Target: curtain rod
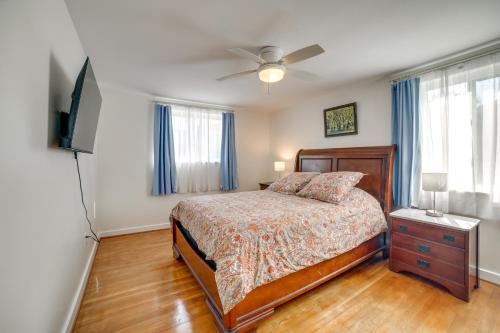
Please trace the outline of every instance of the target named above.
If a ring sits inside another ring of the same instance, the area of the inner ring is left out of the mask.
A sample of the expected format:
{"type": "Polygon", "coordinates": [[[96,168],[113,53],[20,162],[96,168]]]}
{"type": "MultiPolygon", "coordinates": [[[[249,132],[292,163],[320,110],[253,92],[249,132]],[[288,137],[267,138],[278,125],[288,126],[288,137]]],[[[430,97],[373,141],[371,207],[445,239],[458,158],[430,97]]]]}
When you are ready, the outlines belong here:
{"type": "Polygon", "coordinates": [[[433,71],[450,67],[476,59],[485,56],[500,52],[500,38],[476,46],[435,60],[395,73],[390,76],[390,82],[392,83],[404,79],[428,73],[433,71]]]}
{"type": "Polygon", "coordinates": [[[162,104],[174,104],[188,106],[195,106],[208,108],[215,109],[228,112],[233,112],[232,108],[228,106],[213,104],[193,101],[177,99],[162,97],[155,97],[153,102],[155,103],[162,104]]]}

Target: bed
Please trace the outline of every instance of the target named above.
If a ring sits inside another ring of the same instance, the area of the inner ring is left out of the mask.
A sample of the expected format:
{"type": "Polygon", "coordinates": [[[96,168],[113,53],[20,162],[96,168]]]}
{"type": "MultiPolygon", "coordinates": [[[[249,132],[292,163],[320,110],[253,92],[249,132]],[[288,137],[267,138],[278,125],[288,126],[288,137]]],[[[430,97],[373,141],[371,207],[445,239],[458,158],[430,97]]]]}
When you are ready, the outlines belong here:
{"type": "Polygon", "coordinates": [[[356,171],[366,173],[348,201],[337,205],[267,191],[246,192],[199,197],[181,202],[172,212],[173,248],[174,256],[185,262],[205,292],[208,306],[214,316],[217,328],[222,332],[240,332],[255,331],[259,322],[272,315],[276,307],[304,293],[381,252],[387,254],[385,219],[392,208],[392,174],[395,146],[369,147],[301,150],[296,154],[295,171],[309,172],[356,171]],[[234,221],[242,221],[246,233],[240,233],[240,226],[234,221]],[[321,228],[338,228],[322,233],[321,228]],[[331,216],[332,223],[323,223],[331,216]],[[238,252],[233,251],[236,243],[238,252]],[[333,235],[330,239],[323,235],[333,235]]]}

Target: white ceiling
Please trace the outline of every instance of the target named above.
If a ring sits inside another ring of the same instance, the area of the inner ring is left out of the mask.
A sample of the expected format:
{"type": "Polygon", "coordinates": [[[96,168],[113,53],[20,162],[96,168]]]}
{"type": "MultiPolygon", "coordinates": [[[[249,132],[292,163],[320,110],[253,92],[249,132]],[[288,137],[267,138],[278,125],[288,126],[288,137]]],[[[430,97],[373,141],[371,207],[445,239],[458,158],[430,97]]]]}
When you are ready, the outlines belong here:
{"type": "Polygon", "coordinates": [[[284,108],[311,93],[330,89],[349,82],[388,74],[500,37],[500,0],[360,0],[356,1],[254,0],[66,0],[69,10],[86,51],[91,58],[98,80],[111,84],[155,95],[234,106],[255,107],[270,110],[284,108]],[[227,52],[227,48],[242,47],[257,52],[260,47],[267,45],[281,46],[285,54],[314,43],[320,44],[327,51],[318,57],[290,66],[317,74],[322,78],[313,83],[286,76],[284,80],[270,86],[270,95],[256,74],[233,80],[217,82],[216,78],[231,73],[256,68],[256,64],[227,52]]]}

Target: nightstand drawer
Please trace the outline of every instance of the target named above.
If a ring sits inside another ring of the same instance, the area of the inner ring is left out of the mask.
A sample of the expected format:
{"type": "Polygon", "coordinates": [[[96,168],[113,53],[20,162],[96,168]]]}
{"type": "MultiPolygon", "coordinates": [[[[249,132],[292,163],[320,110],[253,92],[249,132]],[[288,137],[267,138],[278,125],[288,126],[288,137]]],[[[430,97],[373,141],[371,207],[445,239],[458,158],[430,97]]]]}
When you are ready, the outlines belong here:
{"type": "Polygon", "coordinates": [[[397,232],[395,232],[392,237],[392,241],[394,246],[408,250],[436,259],[452,264],[460,266],[464,265],[465,255],[463,250],[455,247],[443,245],[430,241],[397,232]]]}
{"type": "Polygon", "coordinates": [[[392,217],[391,222],[391,228],[392,232],[397,232],[433,241],[463,249],[465,248],[465,234],[462,232],[446,228],[438,227],[409,220],[401,219],[392,217]]]}
{"type": "Polygon", "coordinates": [[[394,260],[400,261],[415,268],[417,271],[421,271],[436,275],[457,283],[461,285],[465,285],[465,274],[463,266],[457,266],[446,263],[439,260],[397,247],[393,245],[393,251],[391,255],[394,260]]]}

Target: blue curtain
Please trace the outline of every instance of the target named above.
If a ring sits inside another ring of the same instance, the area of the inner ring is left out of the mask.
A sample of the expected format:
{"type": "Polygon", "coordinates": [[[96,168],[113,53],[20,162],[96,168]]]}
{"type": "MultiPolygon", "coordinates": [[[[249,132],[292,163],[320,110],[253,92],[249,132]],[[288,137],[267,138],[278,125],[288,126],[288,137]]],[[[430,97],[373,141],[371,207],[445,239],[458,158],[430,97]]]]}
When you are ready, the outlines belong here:
{"type": "Polygon", "coordinates": [[[402,80],[394,83],[392,87],[392,143],[397,145],[394,164],[393,192],[394,206],[410,207],[413,190],[413,179],[420,172],[421,164],[420,157],[419,118],[419,78],[412,78],[414,79],[402,80]]]}
{"type": "Polygon", "coordinates": [[[234,119],[234,113],[223,113],[223,122],[222,135],[221,152],[220,175],[220,182],[221,190],[227,191],[238,188],[238,180],[236,158],[235,140],[234,119]]]}
{"type": "Polygon", "coordinates": [[[167,105],[155,104],[154,125],[154,170],[153,191],[153,195],[157,196],[169,194],[176,192],[176,173],[175,158],[173,140],[172,121],[171,108],[167,105]]]}

